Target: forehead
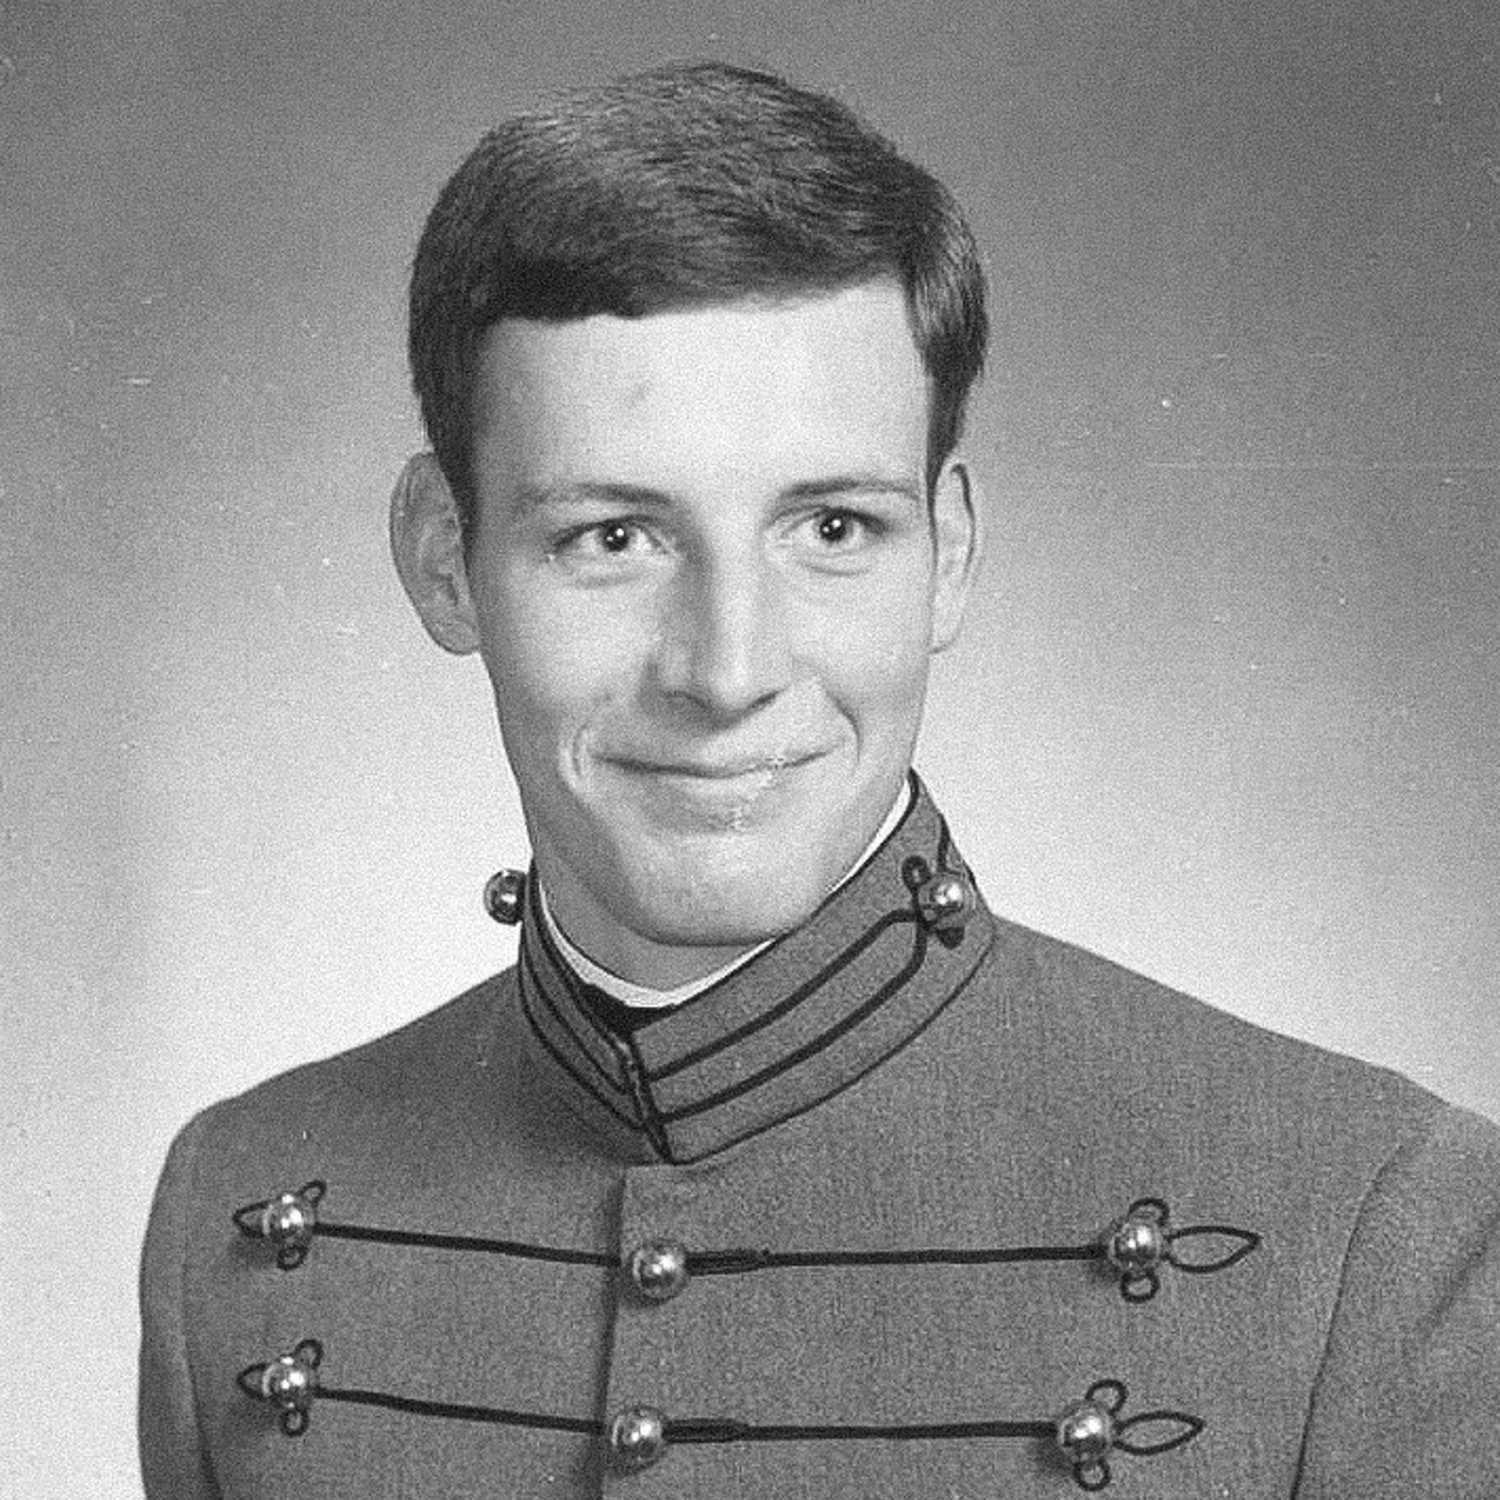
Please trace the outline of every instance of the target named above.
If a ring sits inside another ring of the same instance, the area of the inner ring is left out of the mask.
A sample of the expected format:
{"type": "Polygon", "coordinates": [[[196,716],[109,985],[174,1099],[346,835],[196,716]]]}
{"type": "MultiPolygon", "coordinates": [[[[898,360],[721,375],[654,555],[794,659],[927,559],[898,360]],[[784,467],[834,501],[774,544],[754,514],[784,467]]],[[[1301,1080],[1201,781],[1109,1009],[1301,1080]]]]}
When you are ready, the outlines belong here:
{"type": "Polygon", "coordinates": [[[572,470],[604,467],[612,472],[592,477],[647,477],[642,470],[710,472],[725,468],[796,469],[833,463],[874,463],[903,470],[921,459],[926,430],[927,382],[912,334],[905,299],[896,283],[879,282],[785,302],[750,301],[625,319],[606,315],[559,323],[505,320],[491,329],[485,343],[478,396],[476,447],[481,483],[499,467],[566,479],[572,470]]]}

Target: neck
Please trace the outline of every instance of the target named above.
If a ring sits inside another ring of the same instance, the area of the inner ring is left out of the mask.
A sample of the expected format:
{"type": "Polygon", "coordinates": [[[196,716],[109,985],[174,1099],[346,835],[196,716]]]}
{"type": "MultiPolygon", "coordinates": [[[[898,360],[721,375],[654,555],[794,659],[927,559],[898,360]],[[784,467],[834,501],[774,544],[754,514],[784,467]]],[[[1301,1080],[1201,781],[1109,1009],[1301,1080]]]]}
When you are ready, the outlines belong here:
{"type": "MultiPolygon", "coordinates": [[[[538,864],[542,867],[542,903],[555,931],[574,949],[608,977],[663,996],[668,992],[688,991],[700,981],[711,980],[784,934],[782,930],[738,934],[738,942],[687,944],[660,942],[608,918],[563,871],[548,871],[539,850],[538,864]]],[[[884,818],[859,854],[830,885],[828,893],[838,889],[863,867],[901,821],[914,795],[905,777],[884,818]]],[[[662,1004],[661,998],[654,1001],[616,995],[633,1003],[662,1004]]],[[[607,991],[614,992],[612,985],[596,978],[607,991]]]]}
{"type": "Polygon", "coordinates": [[[680,946],[658,943],[638,934],[614,929],[606,942],[586,947],[575,938],[573,925],[558,918],[552,907],[550,887],[544,887],[543,899],[558,933],[600,970],[630,986],[663,993],[690,987],[733,965],[740,958],[764,945],[767,940],[729,945],[680,946]]]}
{"type": "Polygon", "coordinates": [[[625,1162],[696,1162],[802,1113],[856,1081],[913,1039],[960,994],[993,947],[996,931],[938,811],[919,789],[907,816],[855,875],[832,893],[813,916],[715,983],[711,991],[628,1027],[628,1049],[556,944],[540,909],[541,879],[528,889],[516,975],[520,1008],[536,1045],[528,1048],[528,1064],[568,1116],[579,1119],[625,1162]]]}

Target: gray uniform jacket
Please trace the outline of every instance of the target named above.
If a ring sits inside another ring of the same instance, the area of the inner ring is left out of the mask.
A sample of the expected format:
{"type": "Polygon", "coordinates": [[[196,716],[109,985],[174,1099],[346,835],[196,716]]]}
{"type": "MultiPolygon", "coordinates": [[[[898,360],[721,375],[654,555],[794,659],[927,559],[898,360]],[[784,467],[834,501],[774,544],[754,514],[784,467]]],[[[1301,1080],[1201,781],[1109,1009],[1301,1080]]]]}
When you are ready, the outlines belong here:
{"type": "Polygon", "coordinates": [[[172,1147],[154,1205],[142,1270],[141,1447],[152,1500],[618,1496],[622,1500],[1060,1497],[1104,1489],[1123,1497],[1500,1497],[1500,1132],[1394,1075],[1269,1034],[1077,950],[993,918],[978,901],[941,818],[921,789],[899,829],[813,919],[697,998],[622,1038],[604,1027],[527,904],[518,966],[385,1039],[285,1075],[196,1117],[172,1147]]]}

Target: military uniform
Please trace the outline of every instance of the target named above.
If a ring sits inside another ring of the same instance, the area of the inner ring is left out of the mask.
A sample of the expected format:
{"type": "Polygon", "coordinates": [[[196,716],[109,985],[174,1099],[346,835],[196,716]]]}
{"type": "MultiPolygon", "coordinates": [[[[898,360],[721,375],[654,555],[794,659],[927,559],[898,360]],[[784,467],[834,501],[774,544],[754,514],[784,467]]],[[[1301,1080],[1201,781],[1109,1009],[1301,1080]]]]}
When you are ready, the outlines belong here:
{"type": "Polygon", "coordinates": [[[984,907],[937,811],[921,788],[900,827],[809,922],[685,1005],[626,1033],[610,1029],[555,949],[527,891],[518,966],[385,1039],[272,1081],[197,1117],[173,1146],[153,1211],[143,1269],[142,1455],[150,1497],[573,1497],[692,1500],[1030,1496],[1441,1497],[1500,1497],[1500,1132],[1394,1075],[1267,1033],[1072,948],[996,919],[984,907]]]}

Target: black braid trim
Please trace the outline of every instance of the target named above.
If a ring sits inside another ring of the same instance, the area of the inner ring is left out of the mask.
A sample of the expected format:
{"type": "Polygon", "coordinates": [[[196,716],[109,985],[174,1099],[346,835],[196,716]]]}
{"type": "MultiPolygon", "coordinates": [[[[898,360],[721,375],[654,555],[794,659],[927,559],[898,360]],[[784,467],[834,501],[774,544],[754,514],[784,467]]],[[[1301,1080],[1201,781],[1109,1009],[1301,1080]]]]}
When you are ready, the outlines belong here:
{"type": "MultiPolygon", "coordinates": [[[[321,1342],[305,1338],[284,1361],[295,1361],[307,1374],[307,1386],[300,1394],[281,1401],[264,1389],[261,1379],[271,1364],[255,1364],[238,1373],[237,1383],[247,1395],[278,1407],[278,1424],[285,1435],[294,1439],[306,1433],[314,1401],[366,1406],[420,1416],[546,1431],[567,1432],[598,1439],[613,1425],[593,1418],[424,1399],[371,1390],[322,1386],[316,1375],[324,1354],[321,1342]]],[[[661,1434],[666,1445],[715,1445],[762,1442],[874,1441],[1061,1440],[1057,1419],[927,1423],[758,1423],[722,1418],[661,1418],[661,1434]]],[[[1152,1410],[1117,1422],[1105,1453],[1070,1463],[1074,1483],[1087,1492],[1103,1491],[1111,1483],[1110,1452],[1153,1458],[1191,1442],[1206,1428],[1203,1419],[1177,1410],[1152,1410]]],[[[1084,1398],[1117,1419],[1128,1397],[1124,1383],[1117,1380],[1096,1381],[1084,1398]]]]}
{"type": "Polygon", "coordinates": [[[319,1221],[316,1230],[317,1235],[337,1239],[435,1249],[444,1249],[502,1255],[510,1257],[555,1263],[612,1267],[619,1263],[614,1256],[600,1252],[535,1245],[515,1241],[459,1235],[383,1229],[319,1221]]]}
{"type": "Polygon", "coordinates": [[[665,1425],[665,1436],[671,1444],[722,1444],[740,1442],[785,1442],[839,1440],[942,1440],[1047,1438],[1053,1435],[1055,1424],[1049,1421],[1007,1421],[913,1424],[756,1424],[726,1419],[669,1419],[665,1425]]]}
{"type": "MultiPolygon", "coordinates": [[[[978,1266],[1035,1263],[1108,1262],[1111,1257],[1107,1238],[1077,1245],[962,1248],[929,1247],[881,1250],[777,1251],[763,1246],[687,1252],[687,1268],[691,1276],[731,1276],[770,1270],[899,1266],[978,1266]]],[[[618,1257],[604,1252],[536,1244],[508,1239],[363,1226],[319,1219],[315,1211],[327,1188],[319,1179],[298,1190],[310,1210],[311,1225],[296,1242],[278,1245],[277,1264],[286,1271],[303,1264],[311,1240],[319,1236],[358,1242],[498,1255],[542,1262],[614,1269],[620,1266],[618,1257]]],[[[1229,1269],[1261,1246],[1262,1237],[1254,1232],[1218,1224],[1169,1229],[1170,1211],[1161,1199],[1140,1199],[1131,1205],[1127,1219],[1148,1212],[1164,1232],[1165,1251],[1159,1263],[1196,1276],[1229,1269]],[[1182,1252],[1190,1244],[1203,1258],[1182,1252]]],[[[1120,1271],[1120,1290],[1124,1299],[1135,1304],[1153,1299],[1161,1288],[1156,1266],[1145,1269],[1127,1266],[1120,1271]]],[[[243,1236],[262,1239],[261,1214],[273,1200],[262,1200],[236,1209],[231,1217],[243,1236]]]]}
{"type": "Polygon", "coordinates": [[[597,1436],[604,1432],[603,1424],[596,1419],[520,1411],[510,1409],[425,1400],[360,1389],[320,1388],[317,1399],[376,1407],[418,1415],[523,1428],[534,1430],[561,1431],[597,1436]]]}
{"type": "Polygon", "coordinates": [[[1039,1262],[1097,1261],[1104,1258],[1104,1249],[1097,1244],[1074,1246],[1035,1246],[989,1249],[950,1249],[934,1248],[880,1251],[779,1252],[768,1249],[740,1249],[688,1253],[690,1275],[736,1275],[771,1269],[946,1265],[963,1266],[1039,1262]]]}

